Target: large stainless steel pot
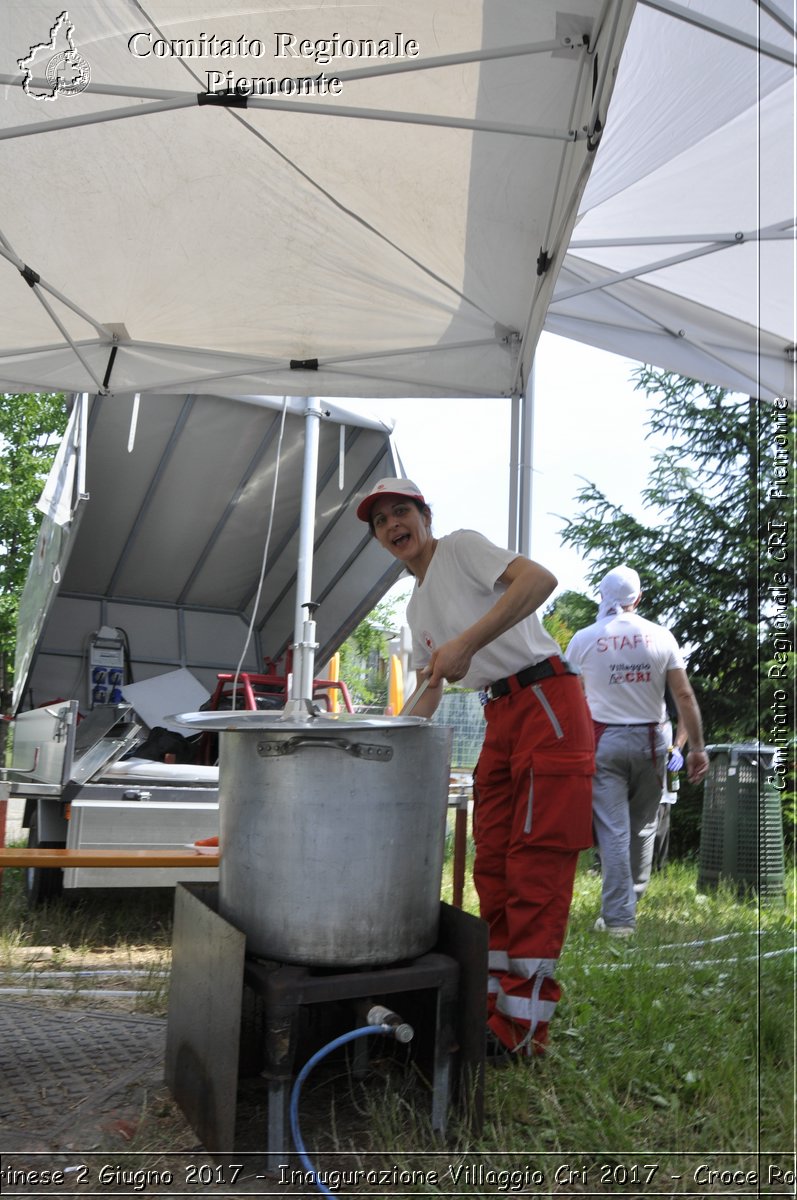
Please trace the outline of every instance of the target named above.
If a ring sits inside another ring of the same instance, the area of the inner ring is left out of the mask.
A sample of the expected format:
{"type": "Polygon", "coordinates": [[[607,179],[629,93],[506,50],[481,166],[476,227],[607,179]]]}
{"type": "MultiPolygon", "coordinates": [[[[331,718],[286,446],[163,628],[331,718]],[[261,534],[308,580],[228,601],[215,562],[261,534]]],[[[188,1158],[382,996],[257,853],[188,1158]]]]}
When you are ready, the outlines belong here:
{"type": "Polygon", "coordinates": [[[293,963],[328,966],[379,965],[426,953],[436,940],[445,834],[450,755],[450,730],[417,718],[363,718],[320,714],[303,720],[267,713],[217,714],[217,722],[194,723],[220,730],[220,835],[219,912],[246,934],[248,951],[258,956],[293,963]]]}

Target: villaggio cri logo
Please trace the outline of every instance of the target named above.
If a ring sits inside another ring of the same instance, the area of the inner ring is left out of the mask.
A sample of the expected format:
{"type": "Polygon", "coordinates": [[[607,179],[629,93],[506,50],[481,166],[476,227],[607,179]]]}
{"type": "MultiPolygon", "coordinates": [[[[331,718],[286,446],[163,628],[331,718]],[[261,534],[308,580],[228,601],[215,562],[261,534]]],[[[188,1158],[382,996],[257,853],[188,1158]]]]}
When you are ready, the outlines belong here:
{"type": "Polygon", "coordinates": [[[23,72],[23,89],[30,96],[37,99],[52,100],[59,96],[77,95],[89,85],[91,73],[89,63],[76,48],[74,40],[74,26],[70,21],[68,13],[65,9],[56,19],[50,30],[48,41],[32,45],[27,56],[18,60],[18,65],[23,72]]]}

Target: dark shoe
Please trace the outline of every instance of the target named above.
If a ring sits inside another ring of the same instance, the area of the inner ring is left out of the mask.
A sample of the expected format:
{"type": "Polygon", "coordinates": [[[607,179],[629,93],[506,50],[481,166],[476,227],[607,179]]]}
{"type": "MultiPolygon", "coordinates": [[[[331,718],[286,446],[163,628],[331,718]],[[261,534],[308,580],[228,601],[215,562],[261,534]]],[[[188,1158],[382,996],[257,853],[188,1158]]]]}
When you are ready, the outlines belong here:
{"type": "Polygon", "coordinates": [[[486,1031],[485,1062],[490,1066],[501,1069],[517,1064],[524,1057],[522,1053],[514,1052],[502,1042],[492,1030],[488,1027],[486,1031]]]}

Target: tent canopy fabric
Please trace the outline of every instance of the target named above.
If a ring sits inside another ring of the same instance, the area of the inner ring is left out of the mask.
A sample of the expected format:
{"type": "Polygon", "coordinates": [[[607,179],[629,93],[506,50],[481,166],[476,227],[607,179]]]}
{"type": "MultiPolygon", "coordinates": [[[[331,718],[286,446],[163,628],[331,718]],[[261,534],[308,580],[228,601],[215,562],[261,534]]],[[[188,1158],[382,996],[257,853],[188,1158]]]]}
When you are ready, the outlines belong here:
{"type": "Polygon", "coordinates": [[[540,328],[753,395],[795,395],[795,34],[784,0],[474,0],[408,0],[375,6],[359,0],[306,4],[214,0],[198,8],[179,0],[74,0],[63,23],[48,0],[0,6],[0,160],[7,185],[0,234],[0,385],[4,390],[155,391],[343,396],[519,396],[524,392],[540,328]],[[274,86],[276,94],[254,94],[243,108],[205,102],[212,72],[246,90],[274,86]],[[286,95],[297,78],[316,79],[340,79],[339,94],[286,95]],[[237,54],[219,52],[225,38],[237,54]]]}
{"type": "Polygon", "coordinates": [[[220,0],[198,6],[175,0],[73,0],[62,23],[49,0],[0,7],[0,160],[7,186],[0,236],[0,384],[5,390],[361,396],[504,396],[521,394],[602,129],[635,0],[403,0],[377,6],[360,0],[311,5],[220,0]],[[340,82],[340,91],[292,96],[298,79],[340,82]],[[223,102],[228,71],[239,91],[278,90],[223,102]],[[325,62],[325,38],[342,52],[325,62]]]}
{"type": "Polygon", "coordinates": [[[623,55],[606,131],[581,203],[578,220],[547,316],[547,330],[733,390],[768,398],[794,395],[795,349],[795,31],[784,4],[746,0],[694,0],[688,5],[658,1],[637,7],[623,55]]]}

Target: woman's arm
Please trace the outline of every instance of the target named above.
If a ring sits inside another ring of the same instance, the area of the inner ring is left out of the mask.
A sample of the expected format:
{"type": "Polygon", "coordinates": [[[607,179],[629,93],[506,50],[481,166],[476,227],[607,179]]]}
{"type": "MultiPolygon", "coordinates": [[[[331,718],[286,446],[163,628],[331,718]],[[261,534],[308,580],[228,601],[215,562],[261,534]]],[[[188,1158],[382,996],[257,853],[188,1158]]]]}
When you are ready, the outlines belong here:
{"type": "Polygon", "coordinates": [[[413,698],[428,676],[429,666],[416,673],[416,688],[405,704],[405,708],[412,706],[408,715],[429,718],[433,716],[441,700],[443,692],[442,682],[435,684],[429,683],[424,692],[415,705],[411,705],[413,698]]]}
{"type": "Polygon", "coordinates": [[[506,585],[506,589],[483,617],[456,637],[445,643],[433,652],[426,672],[431,678],[430,690],[444,681],[455,682],[467,675],[473,655],[541,606],[553,591],[557,583],[556,577],[542,565],[518,555],[507,567],[497,581],[506,585]]]}

